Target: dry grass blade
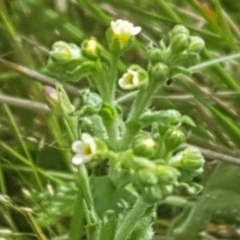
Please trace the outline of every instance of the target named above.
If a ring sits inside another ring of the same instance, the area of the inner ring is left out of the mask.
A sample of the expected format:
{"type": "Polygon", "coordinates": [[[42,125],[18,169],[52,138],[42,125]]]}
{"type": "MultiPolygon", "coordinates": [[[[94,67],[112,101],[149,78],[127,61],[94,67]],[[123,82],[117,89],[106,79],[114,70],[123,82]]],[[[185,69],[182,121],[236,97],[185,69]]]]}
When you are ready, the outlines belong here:
{"type": "Polygon", "coordinates": [[[0,94],[0,103],[5,103],[14,106],[28,109],[33,111],[37,111],[46,113],[50,113],[51,111],[47,105],[45,104],[32,101],[15,97],[0,94]]]}
{"type": "MultiPolygon", "coordinates": [[[[58,83],[60,83],[57,79],[50,77],[44,75],[40,73],[26,67],[13,63],[12,63],[1,58],[0,59],[0,63],[1,63],[13,70],[18,72],[41,83],[44,84],[51,85],[49,86],[54,86],[58,83]]],[[[71,93],[71,94],[76,96],[80,96],[80,92],[79,92],[78,88],[72,86],[68,84],[63,84],[63,85],[67,92],[71,93]]]]}

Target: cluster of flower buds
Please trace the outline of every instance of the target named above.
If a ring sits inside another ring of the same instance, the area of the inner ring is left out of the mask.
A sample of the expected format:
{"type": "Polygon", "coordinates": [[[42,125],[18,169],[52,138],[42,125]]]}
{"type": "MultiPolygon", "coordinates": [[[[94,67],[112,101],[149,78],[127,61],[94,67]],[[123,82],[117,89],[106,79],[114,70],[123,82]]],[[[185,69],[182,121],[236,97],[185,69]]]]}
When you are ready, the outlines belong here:
{"type": "Polygon", "coordinates": [[[56,42],[52,45],[52,49],[49,54],[48,65],[47,67],[50,73],[57,77],[59,80],[66,81],[71,81],[75,82],[81,80],[84,76],[88,75],[92,68],[94,68],[94,64],[97,59],[101,57],[102,53],[102,48],[95,38],[91,38],[86,40],[82,43],[81,47],[76,45],[72,43],[68,43],[61,41],[56,42]]]}
{"type": "Polygon", "coordinates": [[[191,182],[193,178],[203,172],[204,159],[199,150],[191,147],[179,152],[178,151],[179,148],[186,140],[185,134],[177,126],[178,124],[169,127],[167,121],[164,130],[163,127],[152,129],[152,134],[145,132],[140,133],[134,140],[130,149],[130,150],[116,154],[114,158],[109,160],[111,161],[113,166],[110,175],[113,181],[119,186],[131,185],[134,190],[144,198],[147,202],[155,202],[172,193],[180,188],[184,188],[190,193],[196,193],[202,188],[198,185],[194,184],[191,182]]]}
{"type": "Polygon", "coordinates": [[[157,80],[173,78],[175,76],[180,73],[184,73],[184,74],[188,73],[187,68],[196,62],[198,58],[199,54],[203,49],[205,45],[204,41],[200,37],[196,36],[191,36],[189,30],[185,27],[181,25],[176,25],[170,33],[170,43],[167,47],[162,39],[160,42],[159,47],[155,47],[152,45],[149,46],[148,53],[149,60],[151,63],[149,67],[150,76],[157,80]]]}
{"type": "Polygon", "coordinates": [[[148,136],[144,139],[141,135],[142,141],[141,143],[139,138],[132,149],[115,155],[114,159],[110,159],[112,166],[110,173],[110,177],[118,187],[131,186],[131,189],[138,193],[140,195],[148,202],[155,202],[160,200],[182,187],[188,190],[190,194],[195,193],[201,189],[198,185],[194,184],[198,187],[193,188],[191,181],[194,177],[202,173],[203,169],[204,160],[198,149],[194,148],[188,148],[183,151],[164,159],[158,159],[148,158],[147,156],[151,155],[157,151],[155,150],[160,150],[158,143],[148,136]],[[143,147],[141,152],[140,145],[143,147]]]}
{"type": "MultiPolygon", "coordinates": [[[[92,37],[82,42],[81,47],[75,44],[62,41],[55,42],[52,46],[52,50],[50,51],[48,63],[47,67],[50,73],[54,75],[59,79],[63,81],[71,81],[75,82],[79,80],[93,71],[93,69],[99,66],[98,58],[99,59],[104,61],[108,58],[106,53],[100,43],[93,37],[92,37]]],[[[119,20],[111,22],[111,26],[107,32],[107,37],[110,51],[114,54],[121,55],[124,51],[128,50],[134,41],[134,37],[141,31],[141,27],[136,27],[131,23],[127,21],[119,19],[119,20]]],[[[142,85],[145,80],[142,74],[143,70],[138,69],[129,70],[126,72],[134,75],[134,76],[132,85],[128,83],[126,88],[124,84],[118,83],[121,88],[123,84],[123,89],[135,88],[139,85],[142,85]]]]}

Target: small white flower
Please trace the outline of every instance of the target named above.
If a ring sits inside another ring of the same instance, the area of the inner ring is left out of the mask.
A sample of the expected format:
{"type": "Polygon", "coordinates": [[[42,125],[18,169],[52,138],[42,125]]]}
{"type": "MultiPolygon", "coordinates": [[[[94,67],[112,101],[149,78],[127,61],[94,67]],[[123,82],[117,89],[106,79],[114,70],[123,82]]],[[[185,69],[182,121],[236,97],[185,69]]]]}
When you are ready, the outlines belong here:
{"type": "Polygon", "coordinates": [[[55,42],[52,47],[52,52],[51,50],[50,54],[54,59],[61,60],[70,60],[81,59],[82,57],[81,49],[75,44],[71,43],[69,44],[63,41],[57,41],[59,42],[55,42]]]}
{"type": "Polygon", "coordinates": [[[128,69],[126,73],[120,78],[118,82],[120,87],[125,90],[130,90],[138,88],[141,84],[140,78],[138,72],[131,69],[128,69]]]}
{"type": "Polygon", "coordinates": [[[124,41],[128,41],[131,36],[135,36],[136,35],[141,31],[141,27],[137,26],[136,27],[131,23],[125,20],[119,19],[115,21],[111,21],[111,28],[115,36],[119,38],[120,40],[124,41]]]}
{"type": "Polygon", "coordinates": [[[85,163],[91,161],[93,157],[97,150],[97,148],[96,144],[94,140],[90,135],[86,133],[82,133],[81,138],[82,139],[74,142],[73,142],[72,146],[72,150],[75,154],[72,159],[72,163],[76,165],[80,165],[85,163]]]}
{"type": "Polygon", "coordinates": [[[76,45],[74,44],[69,44],[69,53],[72,59],[78,59],[82,57],[81,49],[76,45]]]}

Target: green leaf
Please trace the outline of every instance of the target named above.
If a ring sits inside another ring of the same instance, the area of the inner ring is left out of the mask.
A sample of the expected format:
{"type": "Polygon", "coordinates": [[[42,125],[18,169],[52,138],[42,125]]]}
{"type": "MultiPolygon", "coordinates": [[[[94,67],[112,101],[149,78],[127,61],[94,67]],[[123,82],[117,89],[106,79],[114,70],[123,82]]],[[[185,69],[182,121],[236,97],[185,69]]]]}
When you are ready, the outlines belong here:
{"type": "Polygon", "coordinates": [[[106,211],[112,210],[118,213],[122,212],[121,209],[121,203],[127,202],[131,202],[133,201],[133,197],[130,193],[125,190],[116,188],[116,187],[110,179],[110,178],[106,176],[102,177],[98,177],[92,176],[90,180],[90,183],[93,195],[94,203],[97,214],[102,217],[106,211]]]}

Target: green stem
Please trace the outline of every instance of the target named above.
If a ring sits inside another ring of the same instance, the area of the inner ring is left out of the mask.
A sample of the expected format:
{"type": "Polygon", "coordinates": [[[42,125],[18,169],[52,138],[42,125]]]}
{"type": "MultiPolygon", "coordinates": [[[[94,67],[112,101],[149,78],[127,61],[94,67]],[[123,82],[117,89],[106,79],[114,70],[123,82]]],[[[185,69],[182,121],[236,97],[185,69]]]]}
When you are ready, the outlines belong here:
{"type": "MultiPolygon", "coordinates": [[[[151,81],[147,89],[142,89],[138,92],[134,102],[133,104],[127,120],[127,126],[123,134],[120,144],[121,149],[125,149],[130,145],[132,140],[136,135],[139,131],[141,127],[138,125],[133,126],[131,123],[137,122],[140,117],[145,110],[154,94],[159,88],[162,85],[157,85],[157,82],[153,81],[151,81]]],[[[160,80],[159,82],[164,82],[160,80]]]]}
{"type": "Polygon", "coordinates": [[[117,123],[118,119],[109,119],[111,118],[106,119],[106,118],[107,117],[103,118],[103,122],[107,132],[108,137],[108,141],[109,147],[113,150],[117,150],[117,140],[118,136],[117,123]]]}
{"type": "MultiPolygon", "coordinates": [[[[115,105],[115,99],[116,85],[118,69],[118,63],[119,55],[117,54],[112,54],[111,64],[108,85],[108,94],[107,104],[111,107],[113,112],[117,115],[117,111],[115,105]]],[[[105,126],[108,135],[109,143],[110,147],[115,150],[117,149],[118,129],[118,123],[119,119],[118,116],[115,118],[111,118],[107,116],[108,117],[103,117],[103,122],[105,126]]]]}
{"type": "MultiPolygon", "coordinates": [[[[75,230],[80,233],[82,232],[83,222],[85,216],[85,220],[86,219],[88,218],[90,219],[92,223],[94,223],[98,222],[98,218],[94,208],[93,200],[91,191],[90,187],[88,174],[85,165],[81,165],[78,169],[77,178],[76,180],[78,184],[79,188],[79,192],[80,192],[78,197],[76,200],[76,208],[80,207],[80,208],[76,210],[70,229],[70,236],[72,236],[75,238],[69,238],[72,240],[78,239],[77,237],[77,233],[74,232],[75,230]],[[83,206],[83,202],[85,202],[87,207],[87,208],[84,212],[82,207],[83,206]],[[86,215],[84,216],[83,216],[83,212],[86,215]],[[76,219],[78,215],[79,219],[76,219]]],[[[79,136],[75,122],[76,119],[66,116],[64,119],[64,123],[66,127],[68,136],[71,141],[72,142],[73,142],[79,139],[79,136]]]]}
{"type": "Polygon", "coordinates": [[[138,91],[134,91],[129,93],[128,93],[118,98],[116,101],[118,104],[122,104],[132,100],[136,95],[138,91]]]}
{"type": "Polygon", "coordinates": [[[89,179],[86,167],[84,165],[80,165],[78,169],[78,177],[77,181],[81,190],[83,195],[83,199],[85,200],[88,211],[89,212],[85,213],[91,215],[89,216],[92,223],[96,223],[98,221],[98,217],[95,211],[94,206],[92,195],[89,182],[89,179]]]}
{"type": "Polygon", "coordinates": [[[84,228],[84,220],[83,203],[83,196],[82,191],[78,191],[78,194],[76,198],[75,203],[74,211],[71,223],[69,237],[70,240],[79,240],[83,234],[84,228]]]}
{"type": "Polygon", "coordinates": [[[134,229],[145,213],[146,211],[149,206],[140,196],[132,209],[127,216],[123,219],[122,223],[118,229],[114,240],[126,240],[130,235],[134,229]]]}
{"type": "Polygon", "coordinates": [[[98,218],[94,208],[93,200],[90,187],[88,175],[86,168],[83,164],[82,166],[79,166],[77,175],[77,179],[76,179],[79,186],[79,189],[77,199],[76,197],[74,212],[70,228],[69,239],[72,240],[79,240],[83,233],[84,229],[84,220],[85,220],[90,224],[95,224],[98,222],[98,218]]]}
{"type": "Polygon", "coordinates": [[[115,100],[116,85],[118,69],[118,63],[119,55],[117,54],[112,54],[111,63],[109,82],[110,88],[110,102],[111,100],[110,104],[113,104],[115,100]]]}

